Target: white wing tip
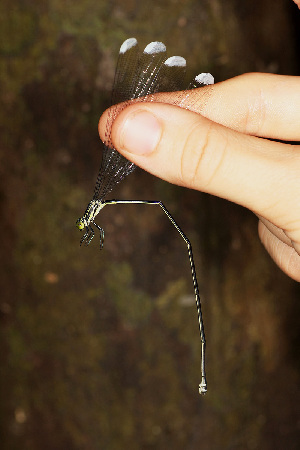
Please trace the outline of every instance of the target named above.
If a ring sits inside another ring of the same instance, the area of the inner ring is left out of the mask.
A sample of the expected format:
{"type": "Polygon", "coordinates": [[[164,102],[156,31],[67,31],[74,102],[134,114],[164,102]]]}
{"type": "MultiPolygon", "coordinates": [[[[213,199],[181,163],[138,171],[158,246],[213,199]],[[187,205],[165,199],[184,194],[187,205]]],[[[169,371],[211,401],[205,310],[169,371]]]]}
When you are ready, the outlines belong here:
{"type": "Polygon", "coordinates": [[[164,64],[170,67],[176,66],[181,67],[186,67],[186,61],[183,57],[179,56],[172,56],[167,59],[164,64]]]}
{"type": "Polygon", "coordinates": [[[195,81],[200,84],[209,85],[214,84],[214,77],[209,73],[201,73],[195,77],[195,81]]]}
{"type": "Polygon", "coordinates": [[[155,41],[150,43],[145,47],[144,52],[144,53],[151,54],[159,53],[167,51],[166,50],[166,46],[161,42],[155,41]]]}
{"type": "Polygon", "coordinates": [[[119,52],[121,54],[123,54],[129,50],[136,45],[137,45],[137,40],[134,38],[130,38],[126,40],[125,40],[121,46],[119,52]]]}

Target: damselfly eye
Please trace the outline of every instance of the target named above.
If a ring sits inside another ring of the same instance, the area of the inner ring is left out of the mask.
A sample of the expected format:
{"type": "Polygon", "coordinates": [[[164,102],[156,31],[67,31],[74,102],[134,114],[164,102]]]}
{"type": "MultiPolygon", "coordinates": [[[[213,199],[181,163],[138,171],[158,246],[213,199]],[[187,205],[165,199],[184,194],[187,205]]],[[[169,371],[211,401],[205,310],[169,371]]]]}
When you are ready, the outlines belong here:
{"type": "Polygon", "coordinates": [[[76,223],[76,227],[80,230],[83,230],[85,226],[81,218],[77,219],[76,223]]]}

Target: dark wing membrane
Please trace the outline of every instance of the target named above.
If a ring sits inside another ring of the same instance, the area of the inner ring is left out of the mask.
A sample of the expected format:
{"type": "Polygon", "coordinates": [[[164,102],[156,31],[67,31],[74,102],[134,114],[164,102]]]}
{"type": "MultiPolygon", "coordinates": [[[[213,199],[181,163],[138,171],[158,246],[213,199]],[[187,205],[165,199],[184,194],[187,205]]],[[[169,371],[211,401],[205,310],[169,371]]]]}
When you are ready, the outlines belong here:
{"type": "Polygon", "coordinates": [[[133,95],[131,99],[136,99],[151,94],[156,91],[159,80],[160,70],[162,65],[166,59],[166,48],[164,44],[160,42],[152,42],[146,46],[140,58],[139,63],[139,67],[135,85],[133,95]]]}
{"type": "Polygon", "coordinates": [[[132,97],[134,91],[134,87],[136,83],[139,57],[138,44],[136,38],[130,38],[125,41],[120,48],[113,86],[112,91],[111,102],[111,106],[128,100],[132,97]]]}
{"type": "Polygon", "coordinates": [[[186,70],[186,61],[183,57],[179,56],[172,56],[167,59],[161,67],[160,72],[157,88],[157,92],[169,92],[180,91],[185,88],[184,82],[185,78],[186,70]]]}
{"type": "MultiPolygon", "coordinates": [[[[95,188],[93,199],[98,199],[103,200],[107,195],[120,181],[134,170],[136,166],[121,155],[114,149],[111,143],[111,127],[113,122],[122,109],[126,107],[128,103],[139,98],[142,102],[145,97],[156,92],[169,91],[174,91],[182,89],[185,72],[185,60],[180,57],[167,58],[165,45],[160,42],[153,42],[147,45],[141,56],[138,51],[137,41],[133,38],[125,41],[121,47],[115,77],[112,95],[112,105],[122,102],[126,103],[122,106],[119,105],[111,108],[107,124],[105,142],[102,161],[95,188]]],[[[147,101],[151,101],[151,97],[147,97],[147,101]]]]}
{"type": "Polygon", "coordinates": [[[96,200],[103,200],[106,198],[107,194],[111,192],[116,185],[121,181],[135,169],[136,165],[125,158],[118,152],[113,148],[109,147],[104,144],[103,154],[102,159],[101,165],[97,179],[93,199],[96,200]]]}
{"type": "MultiPolygon", "coordinates": [[[[138,46],[137,42],[135,38],[130,38],[123,43],[120,49],[113,86],[111,100],[112,105],[127,101],[134,95],[139,57],[138,46]]],[[[134,170],[135,165],[121,155],[111,146],[104,144],[101,166],[98,174],[94,192],[93,199],[104,199],[109,192],[126,176],[134,170]]],[[[106,142],[111,142],[111,126],[118,112],[116,108],[112,108],[109,115],[106,132],[106,142]]]]}

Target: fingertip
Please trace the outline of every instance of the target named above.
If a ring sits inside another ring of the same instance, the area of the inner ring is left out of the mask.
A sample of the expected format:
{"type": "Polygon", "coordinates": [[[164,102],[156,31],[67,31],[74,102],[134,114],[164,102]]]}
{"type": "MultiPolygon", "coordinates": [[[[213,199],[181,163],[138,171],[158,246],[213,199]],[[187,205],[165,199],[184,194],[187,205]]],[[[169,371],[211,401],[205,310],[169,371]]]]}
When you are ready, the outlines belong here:
{"type": "Polygon", "coordinates": [[[115,135],[115,127],[113,127],[113,141],[121,151],[138,155],[150,155],[156,148],[160,139],[162,131],[162,127],[160,122],[154,114],[145,108],[139,108],[132,111],[126,111],[125,116],[122,115],[122,121],[119,125],[117,133],[115,135]]]}

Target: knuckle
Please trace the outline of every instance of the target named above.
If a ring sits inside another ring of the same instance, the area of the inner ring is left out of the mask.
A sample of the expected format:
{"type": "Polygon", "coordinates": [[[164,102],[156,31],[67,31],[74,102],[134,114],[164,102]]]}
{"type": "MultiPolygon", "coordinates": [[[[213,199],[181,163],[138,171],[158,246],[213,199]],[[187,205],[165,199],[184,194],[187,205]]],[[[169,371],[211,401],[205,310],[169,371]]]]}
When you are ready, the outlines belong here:
{"type": "Polygon", "coordinates": [[[220,131],[213,122],[208,122],[208,126],[204,126],[200,123],[196,123],[187,131],[182,153],[181,162],[181,175],[183,182],[191,187],[201,188],[203,190],[207,190],[215,178],[220,168],[223,164],[224,156],[226,151],[227,143],[226,134],[223,135],[221,140],[219,135],[220,131]]]}
{"type": "Polygon", "coordinates": [[[239,86],[248,86],[248,91],[247,100],[244,104],[243,108],[243,112],[237,119],[239,127],[242,131],[248,134],[257,136],[263,134],[264,128],[268,114],[269,103],[266,97],[265,88],[264,77],[262,74],[253,72],[240,75],[236,78],[239,80],[239,86]]]}
{"type": "Polygon", "coordinates": [[[250,110],[248,117],[252,120],[249,120],[248,126],[247,130],[251,128],[251,134],[259,136],[264,134],[263,129],[266,122],[267,116],[267,103],[264,92],[263,88],[258,88],[256,97],[255,98],[254,104],[250,110]]]}

